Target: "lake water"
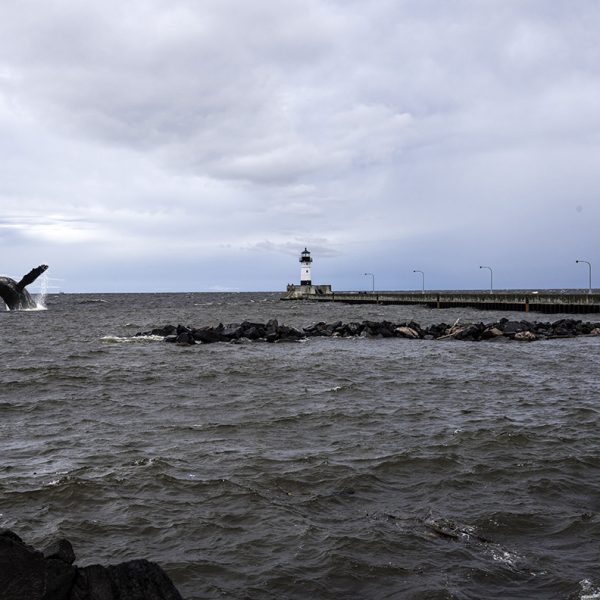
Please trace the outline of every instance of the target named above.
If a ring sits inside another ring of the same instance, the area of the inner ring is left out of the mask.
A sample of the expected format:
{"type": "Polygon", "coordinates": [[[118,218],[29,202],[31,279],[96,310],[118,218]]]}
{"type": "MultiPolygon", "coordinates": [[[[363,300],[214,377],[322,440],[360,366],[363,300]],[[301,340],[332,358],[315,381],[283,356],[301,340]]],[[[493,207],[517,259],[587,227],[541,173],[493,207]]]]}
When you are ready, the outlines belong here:
{"type": "Polygon", "coordinates": [[[27,542],[40,547],[57,534],[71,539],[80,565],[147,558],[161,564],[186,599],[312,600],[367,599],[600,599],[600,337],[589,337],[521,343],[315,338],[299,343],[212,344],[183,347],[133,335],[166,324],[208,325],[275,318],[297,328],[320,321],[415,320],[423,325],[453,321],[491,322],[504,316],[520,319],[523,314],[482,312],[470,309],[437,310],[407,306],[345,305],[279,301],[279,293],[247,294],[64,294],[47,297],[47,310],[0,313],[0,527],[11,528],[27,542]]]}

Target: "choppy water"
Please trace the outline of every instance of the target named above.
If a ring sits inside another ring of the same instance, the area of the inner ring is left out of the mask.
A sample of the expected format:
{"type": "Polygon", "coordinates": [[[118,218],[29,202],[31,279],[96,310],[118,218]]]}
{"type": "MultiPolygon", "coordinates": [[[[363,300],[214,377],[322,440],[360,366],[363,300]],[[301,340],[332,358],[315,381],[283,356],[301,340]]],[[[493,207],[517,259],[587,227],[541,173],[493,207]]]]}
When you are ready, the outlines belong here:
{"type": "Polygon", "coordinates": [[[275,318],[288,325],[305,326],[320,320],[415,320],[423,324],[461,320],[486,322],[514,314],[404,307],[355,306],[279,302],[277,294],[159,294],[151,295],[51,295],[46,311],[0,313],[0,526],[15,529],[27,542],[42,546],[52,535],[61,534],[72,540],[80,565],[145,557],[161,564],[187,599],[395,599],[600,598],[600,338],[583,338],[537,342],[533,344],[314,338],[304,343],[231,345],[217,344],[183,348],[156,341],[130,338],[134,333],[170,323],[203,325],[275,318]]]}

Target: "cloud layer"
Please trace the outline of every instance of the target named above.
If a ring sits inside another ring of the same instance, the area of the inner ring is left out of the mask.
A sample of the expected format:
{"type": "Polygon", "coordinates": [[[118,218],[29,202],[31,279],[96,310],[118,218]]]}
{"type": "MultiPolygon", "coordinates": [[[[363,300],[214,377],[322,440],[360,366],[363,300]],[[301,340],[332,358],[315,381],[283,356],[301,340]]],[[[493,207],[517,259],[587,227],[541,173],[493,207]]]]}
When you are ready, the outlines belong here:
{"type": "Polygon", "coordinates": [[[600,216],[598,150],[600,134],[599,7],[596,1],[561,2],[496,0],[484,2],[286,0],[130,1],[4,1],[0,10],[0,240],[3,273],[17,275],[46,260],[65,291],[280,289],[297,278],[297,253],[307,245],[314,253],[316,279],[347,289],[365,287],[363,271],[377,272],[379,288],[419,287],[411,269],[425,269],[432,288],[486,287],[477,265],[493,263],[500,287],[580,287],[584,278],[574,259],[600,260],[595,237],[600,216]]]}

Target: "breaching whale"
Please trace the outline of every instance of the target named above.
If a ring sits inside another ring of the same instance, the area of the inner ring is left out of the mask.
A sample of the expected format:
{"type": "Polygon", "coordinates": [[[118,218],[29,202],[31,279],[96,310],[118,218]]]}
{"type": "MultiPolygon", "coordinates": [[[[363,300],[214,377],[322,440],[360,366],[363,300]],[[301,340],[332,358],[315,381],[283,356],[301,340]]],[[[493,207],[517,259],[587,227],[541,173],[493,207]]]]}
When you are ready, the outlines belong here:
{"type": "Polygon", "coordinates": [[[25,288],[32,283],[43,273],[47,270],[48,265],[40,265],[22,277],[21,281],[15,282],[12,278],[0,276],[0,297],[10,310],[31,309],[36,308],[36,304],[33,300],[29,293],[25,288]]]}

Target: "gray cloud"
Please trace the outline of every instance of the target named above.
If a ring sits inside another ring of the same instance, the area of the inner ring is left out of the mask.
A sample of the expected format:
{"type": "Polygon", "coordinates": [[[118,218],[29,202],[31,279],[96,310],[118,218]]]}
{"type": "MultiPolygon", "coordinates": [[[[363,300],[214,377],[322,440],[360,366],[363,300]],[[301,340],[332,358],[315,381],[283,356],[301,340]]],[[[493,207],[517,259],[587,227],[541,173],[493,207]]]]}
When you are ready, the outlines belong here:
{"type": "MultiPolygon", "coordinates": [[[[482,254],[508,266],[530,254],[554,286],[557,261],[568,256],[560,272],[567,286],[575,281],[569,261],[575,253],[599,259],[592,241],[600,214],[596,197],[600,176],[595,159],[600,132],[598,44],[600,9],[592,0],[573,3],[501,0],[483,3],[416,1],[335,2],[330,0],[167,2],[163,0],[41,3],[6,0],[0,9],[0,198],[2,217],[0,246],[23,242],[17,263],[38,262],[43,254],[70,277],[83,277],[78,265],[87,258],[126,271],[144,257],[174,272],[174,262],[211,260],[194,284],[197,288],[259,286],[276,290],[295,275],[295,261],[289,262],[289,277],[281,260],[308,245],[325,261],[324,276],[340,275],[339,286],[352,287],[350,272],[379,269],[381,283],[396,287],[398,261],[413,262],[413,248],[433,266],[482,254]],[[259,282],[245,280],[247,253],[263,256],[266,276],[259,282]],[[221,280],[225,268],[233,281],[221,280]]],[[[471,287],[478,282],[467,270],[439,280],[439,287],[471,287]]],[[[111,288],[111,280],[96,280],[78,284],[111,288]]],[[[173,286],[191,284],[173,278],[173,286]]]]}

